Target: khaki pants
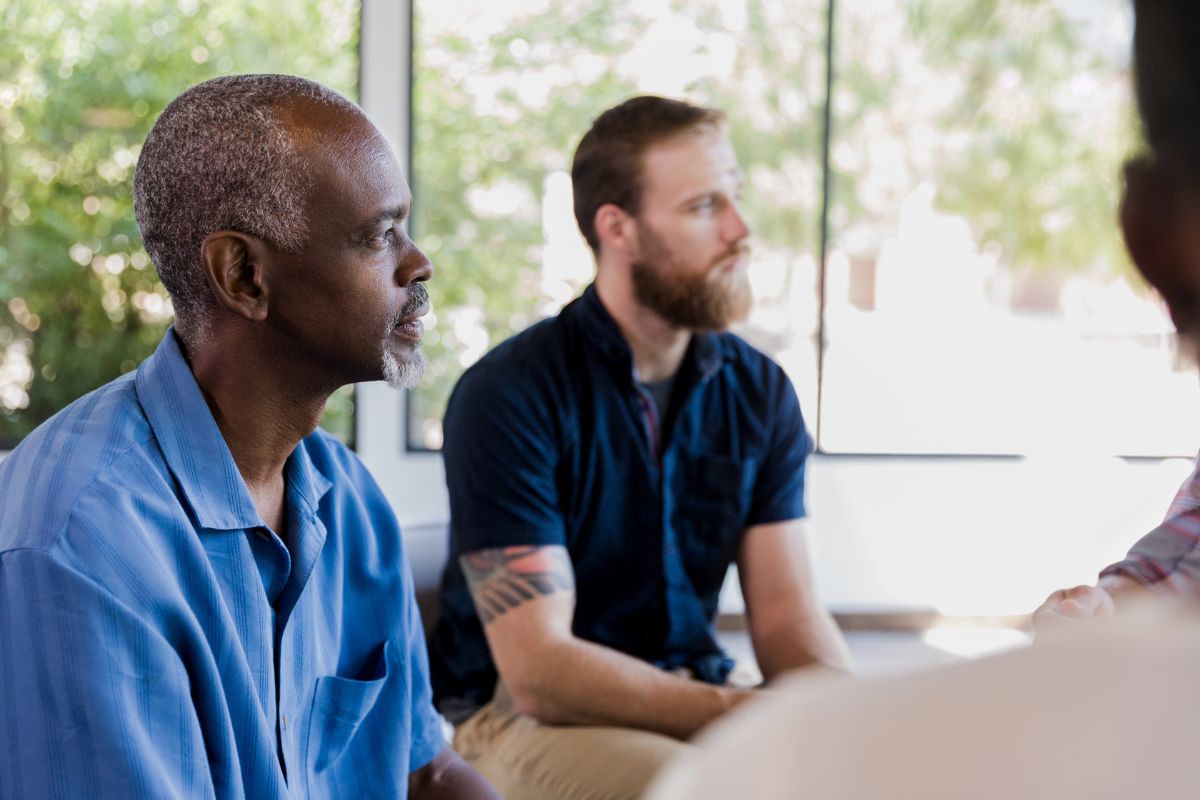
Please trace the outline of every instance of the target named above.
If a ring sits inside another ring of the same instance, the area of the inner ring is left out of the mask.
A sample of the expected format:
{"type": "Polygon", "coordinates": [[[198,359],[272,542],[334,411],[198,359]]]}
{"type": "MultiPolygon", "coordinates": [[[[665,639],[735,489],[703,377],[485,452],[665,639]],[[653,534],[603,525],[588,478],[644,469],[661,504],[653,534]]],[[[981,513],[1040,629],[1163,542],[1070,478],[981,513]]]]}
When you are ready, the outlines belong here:
{"type": "Polygon", "coordinates": [[[635,729],[592,726],[547,726],[516,711],[506,690],[501,684],[491,702],[457,727],[453,744],[460,755],[482,774],[506,800],[633,800],[640,797],[661,766],[672,757],[693,748],[688,744],[664,735],[635,729]]]}

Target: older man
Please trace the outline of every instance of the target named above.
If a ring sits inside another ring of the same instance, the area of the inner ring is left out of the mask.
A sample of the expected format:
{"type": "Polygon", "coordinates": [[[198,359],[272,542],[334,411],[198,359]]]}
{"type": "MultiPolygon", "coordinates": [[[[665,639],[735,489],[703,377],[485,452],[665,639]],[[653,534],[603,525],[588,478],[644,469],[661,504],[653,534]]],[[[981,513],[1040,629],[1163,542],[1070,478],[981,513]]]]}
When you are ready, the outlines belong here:
{"type": "Polygon", "coordinates": [[[725,329],[748,312],[747,245],[750,232],[739,208],[742,177],[721,112],[659,97],[636,97],[600,114],[576,150],[572,171],[576,221],[596,255],[596,282],[559,314],[502,344],[464,374],[445,414],[445,459],[451,506],[452,561],[442,586],[443,615],[432,645],[435,692],[441,709],[462,719],[455,745],[511,800],[519,798],[636,798],[659,765],[699,729],[751,695],[727,684],[731,664],[711,630],[720,588],[731,561],[738,564],[754,650],[766,678],[810,664],[845,665],[847,658],[841,636],[817,600],[809,571],[803,522],[805,462],[811,448],[794,389],[779,365],[725,329]]]}
{"type": "Polygon", "coordinates": [[[354,455],[316,427],[329,393],[350,382],[385,379],[397,387],[411,386],[422,373],[421,333],[430,263],[402,231],[411,197],[390,147],[354,103],[314,83],[287,76],[251,75],[216,79],[189,89],[166,108],[142,148],[134,183],[135,206],[144,241],[176,306],[176,325],[138,370],[80,399],[35,430],[0,467],[0,797],[185,797],[189,798],[494,797],[488,786],[446,746],[431,702],[422,632],[397,522],[380,490],[354,455]]]}

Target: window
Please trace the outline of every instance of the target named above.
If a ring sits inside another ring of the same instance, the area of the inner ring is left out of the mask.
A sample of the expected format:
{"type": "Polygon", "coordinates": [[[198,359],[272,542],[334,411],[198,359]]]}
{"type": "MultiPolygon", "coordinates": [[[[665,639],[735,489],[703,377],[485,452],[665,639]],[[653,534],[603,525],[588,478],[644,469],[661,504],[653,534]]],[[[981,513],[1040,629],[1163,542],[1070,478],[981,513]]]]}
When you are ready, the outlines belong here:
{"type": "Polygon", "coordinates": [[[499,341],[560,308],[589,282],[595,266],[573,218],[569,170],[575,144],[597,113],[637,92],[680,96],[730,109],[733,136],[749,183],[748,217],[757,223],[757,248],[751,271],[759,302],[745,332],[783,358],[792,370],[807,408],[815,408],[814,291],[819,232],[824,69],[825,3],[808,0],[697,1],[684,4],[596,0],[496,2],[416,0],[415,9],[413,175],[415,201],[414,235],[442,273],[431,285],[435,311],[427,341],[432,366],[409,406],[409,446],[437,449],[441,442],[440,420],[448,394],[461,371],[499,341]]]}
{"type": "MultiPolygon", "coordinates": [[[[1123,0],[862,0],[620,0],[415,0],[415,131],[408,128],[408,0],[213,0],[83,0],[77,3],[10,0],[0,11],[0,438],[0,450],[62,405],[137,363],[158,341],[170,310],[137,241],[128,189],[135,152],[159,109],[186,85],[227,71],[300,71],[360,98],[403,160],[412,139],[417,238],[437,264],[429,381],[410,401],[378,383],[359,386],[357,448],[396,507],[417,575],[436,575],[445,556],[447,507],[439,454],[405,451],[438,447],[445,398],[464,365],[540,316],[552,313],[591,278],[591,258],[575,231],[565,179],[574,145],[596,112],[639,90],[680,95],[729,109],[740,158],[749,175],[748,214],[756,229],[754,280],[760,303],[743,332],[786,365],[824,452],[1007,453],[1059,442],[1083,459],[815,459],[810,482],[814,554],[824,599],[837,609],[937,608],[945,613],[1000,614],[1027,612],[1053,587],[1087,581],[1157,520],[1188,464],[1095,458],[1096,451],[1169,454],[1191,446],[1196,379],[1174,352],[1166,317],[1128,267],[1113,226],[1119,160],[1136,145],[1126,63],[1130,19],[1123,0]],[[825,170],[826,34],[831,6],[834,32],[829,167],[825,170]]],[[[350,397],[334,399],[343,436],[349,431],[350,397]]]]}
{"type": "Polygon", "coordinates": [[[594,267],[572,219],[568,170],[574,145],[598,112],[636,92],[664,93],[726,108],[748,183],[747,215],[755,229],[755,311],[739,332],[777,358],[792,376],[821,450],[833,453],[1021,454],[1053,449],[1127,455],[1172,455],[1187,451],[1200,432],[1179,427],[1198,398],[1191,368],[1175,351],[1171,327],[1156,298],[1132,273],[1114,224],[1120,162],[1137,144],[1128,73],[1129,11],[1121,0],[1029,2],[1022,0],[837,0],[640,3],[593,0],[496,2],[415,0],[413,137],[414,235],[442,271],[435,283],[428,380],[408,404],[409,447],[436,450],[446,398],[461,371],[498,342],[559,308],[589,281],[594,267]],[[826,33],[833,25],[830,124],[826,127],[826,33]]]}
{"type": "MultiPolygon", "coordinates": [[[[141,143],[162,107],[187,86],[224,73],[264,71],[302,73],[355,97],[357,80],[358,3],[351,0],[174,0],[97,0],[51,3],[17,0],[0,9],[0,216],[0,447],[11,444],[71,400],[131,369],[155,348],[171,318],[170,304],[140,243],[132,207],[130,183],[141,143]]],[[[325,423],[343,436],[350,436],[353,396],[346,390],[332,401],[325,423]]]]}
{"type": "Polygon", "coordinates": [[[1156,298],[1129,266],[1116,224],[1120,164],[1138,145],[1127,59],[1132,29],[1129,4],[1120,0],[964,2],[960,0],[847,0],[837,3],[825,331],[820,431],[822,448],[832,452],[1035,453],[1043,450],[1118,455],[1186,455],[1200,438],[1194,366],[1176,352],[1170,323],[1156,298]]]}

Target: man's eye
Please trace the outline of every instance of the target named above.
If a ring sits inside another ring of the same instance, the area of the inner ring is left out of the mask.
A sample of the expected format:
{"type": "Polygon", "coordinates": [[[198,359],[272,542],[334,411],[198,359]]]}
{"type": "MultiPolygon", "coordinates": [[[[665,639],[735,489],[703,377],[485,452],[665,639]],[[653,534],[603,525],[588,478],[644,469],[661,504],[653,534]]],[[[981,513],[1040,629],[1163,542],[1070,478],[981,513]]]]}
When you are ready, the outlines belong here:
{"type": "Polygon", "coordinates": [[[714,210],[717,206],[717,199],[713,197],[708,197],[697,202],[695,206],[695,210],[705,212],[714,210]]]}
{"type": "Polygon", "coordinates": [[[385,246],[389,241],[395,237],[395,228],[389,228],[370,237],[368,241],[372,246],[385,246]]]}

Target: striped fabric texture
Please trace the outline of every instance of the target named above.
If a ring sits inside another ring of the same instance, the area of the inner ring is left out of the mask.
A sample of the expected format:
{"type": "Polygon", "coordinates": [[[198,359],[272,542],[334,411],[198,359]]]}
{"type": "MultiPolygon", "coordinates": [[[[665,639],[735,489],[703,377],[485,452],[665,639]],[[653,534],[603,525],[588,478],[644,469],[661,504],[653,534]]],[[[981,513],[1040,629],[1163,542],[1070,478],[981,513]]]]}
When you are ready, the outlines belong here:
{"type": "Polygon", "coordinates": [[[398,524],[380,489],[352,453],[320,430],[300,442],[285,466],[287,531],[271,531],[263,524],[171,330],[155,354],[132,373],[80,399],[37,429],[0,464],[0,798],[404,798],[409,772],[430,762],[445,744],[432,706],[424,641],[398,524]]]}
{"type": "Polygon", "coordinates": [[[1197,466],[1178,492],[1163,522],[1134,545],[1124,560],[1106,568],[1100,575],[1116,574],[1130,577],[1157,592],[1200,598],[1200,460],[1197,466]]]}

